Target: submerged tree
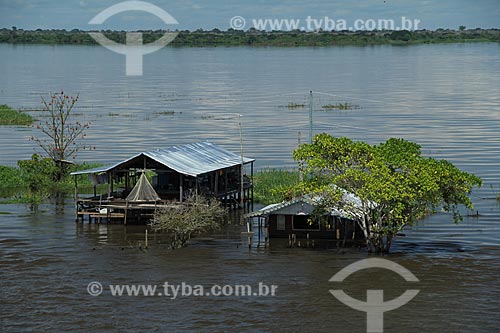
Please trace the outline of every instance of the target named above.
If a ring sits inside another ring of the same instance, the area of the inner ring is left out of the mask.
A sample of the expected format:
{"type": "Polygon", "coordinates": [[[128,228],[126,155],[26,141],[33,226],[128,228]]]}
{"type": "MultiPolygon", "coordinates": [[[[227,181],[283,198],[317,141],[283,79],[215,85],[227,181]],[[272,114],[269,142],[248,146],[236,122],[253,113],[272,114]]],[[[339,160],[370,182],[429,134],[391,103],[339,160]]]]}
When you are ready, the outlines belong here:
{"type": "Polygon", "coordinates": [[[318,134],[312,144],[303,144],[294,153],[294,157],[299,163],[299,169],[311,176],[294,189],[296,194],[314,193],[320,198],[316,214],[320,214],[333,208],[341,208],[357,221],[364,233],[369,251],[389,252],[392,240],[400,230],[441,206],[444,210],[452,213],[455,223],[462,219],[457,206],[462,205],[468,208],[473,208],[469,195],[474,186],[481,186],[481,180],[474,175],[461,171],[448,161],[423,157],[419,145],[402,139],[390,139],[379,145],[373,146],[363,142],[355,142],[347,138],[335,138],[327,134],[318,134]],[[346,200],[345,190],[357,196],[357,200],[346,200]]]}
{"type": "Polygon", "coordinates": [[[67,163],[68,159],[76,157],[76,154],[79,150],[89,148],[89,147],[79,143],[77,139],[85,137],[85,130],[89,128],[90,123],[82,123],[72,120],[71,115],[74,107],[78,100],[79,96],[68,96],[62,91],[59,93],[50,94],[50,99],[46,100],[42,95],[43,113],[45,120],[39,122],[36,127],[43,133],[43,137],[33,136],[30,138],[54,161],[56,168],[54,175],[54,180],[60,180],[67,174],[67,163]]]}
{"type": "Polygon", "coordinates": [[[190,238],[198,234],[212,230],[216,230],[220,225],[219,221],[224,217],[226,211],[222,206],[220,202],[214,198],[210,199],[199,195],[192,195],[182,204],[169,206],[160,209],[156,211],[150,226],[153,231],[161,231],[173,234],[171,244],[172,248],[180,248],[185,246],[190,238]]]}

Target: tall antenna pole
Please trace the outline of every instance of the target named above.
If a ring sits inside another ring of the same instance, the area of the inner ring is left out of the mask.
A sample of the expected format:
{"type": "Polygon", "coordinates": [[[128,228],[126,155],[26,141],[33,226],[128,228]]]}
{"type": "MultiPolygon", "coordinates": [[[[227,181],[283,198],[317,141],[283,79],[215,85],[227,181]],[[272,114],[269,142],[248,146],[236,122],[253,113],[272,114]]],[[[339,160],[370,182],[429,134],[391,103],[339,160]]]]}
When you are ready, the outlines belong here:
{"type": "MultiPolygon", "coordinates": [[[[302,170],[303,169],[299,168],[299,182],[302,182],[303,180],[303,175],[302,170]]],[[[301,142],[301,131],[298,131],[298,148],[300,148],[301,142]]]]}
{"type": "Polygon", "coordinates": [[[244,171],[244,167],[243,146],[243,140],[242,131],[241,114],[238,114],[238,120],[240,139],[240,156],[241,160],[240,181],[240,203],[242,210],[244,207],[244,175],[243,177],[244,171]]]}
{"type": "Polygon", "coordinates": [[[313,120],[312,116],[313,106],[313,93],[314,92],[310,91],[309,100],[309,143],[312,144],[313,138],[313,120]]]}

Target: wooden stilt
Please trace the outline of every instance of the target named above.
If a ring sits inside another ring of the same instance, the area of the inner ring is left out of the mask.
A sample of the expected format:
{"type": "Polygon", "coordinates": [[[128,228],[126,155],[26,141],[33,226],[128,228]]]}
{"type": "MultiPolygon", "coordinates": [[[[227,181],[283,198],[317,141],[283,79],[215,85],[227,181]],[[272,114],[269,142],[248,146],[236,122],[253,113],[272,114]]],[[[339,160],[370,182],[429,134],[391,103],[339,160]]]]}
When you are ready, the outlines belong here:
{"type": "Polygon", "coordinates": [[[129,203],[127,199],[125,208],[124,213],[124,225],[128,224],[127,223],[127,221],[128,207],[129,203]]]}

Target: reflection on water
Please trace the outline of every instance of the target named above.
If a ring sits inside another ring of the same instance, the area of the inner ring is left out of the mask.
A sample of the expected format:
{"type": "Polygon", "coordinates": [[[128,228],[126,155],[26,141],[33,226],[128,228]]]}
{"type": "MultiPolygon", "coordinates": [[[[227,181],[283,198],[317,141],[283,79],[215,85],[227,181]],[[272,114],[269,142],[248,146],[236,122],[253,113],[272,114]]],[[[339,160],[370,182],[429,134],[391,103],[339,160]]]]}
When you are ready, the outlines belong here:
{"type": "MultiPolygon", "coordinates": [[[[494,198],[500,187],[499,181],[500,65],[497,43],[400,47],[266,49],[242,48],[167,48],[146,58],[143,78],[124,78],[122,58],[99,47],[21,46],[0,45],[1,64],[0,103],[32,109],[39,108],[39,95],[50,89],[80,92],[79,119],[92,121],[88,142],[98,150],[80,154],[79,160],[116,161],[136,151],[207,139],[239,152],[238,120],[206,117],[207,112],[237,112],[242,114],[245,154],[257,159],[257,167],[293,167],[291,152],[297,144],[297,131],[307,138],[307,109],[283,107],[291,103],[307,103],[307,91],[328,92],[314,95],[314,129],[375,143],[396,135],[422,144],[425,154],[452,160],[456,165],[483,178],[485,186],[472,194],[479,216],[468,216],[456,226],[449,215],[440,213],[430,216],[395,241],[390,258],[408,268],[420,279],[420,295],[402,308],[385,314],[385,332],[497,332],[500,293],[499,205],[494,198]],[[347,101],[361,106],[360,110],[322,111],[322,105],[347,101]]],[[[228,226],[215,234],[195,239],[187,249],[169,251],[160,235],[150,235],[149,248],[144,248],[144,226],[131,226],[75,224],[71,201],[65,206],[43,205],[37,214],[31,214],[24,206],[0,205],[0,225],[0,275],[2,282],[0,314],[5,331],[199,331],[265,331],[364,332],[366,321],[365,314],[349,309],[334,299],[327,290],[334,288],[328,279],[345,266],[367,255],[357,249],[289,249],[284,242],[274,241],[269,248],[246,248],[239,225],[228,226]],[[244,284],[279,284],[278,296],[271,298],[185,298],[170,300],[159,297],[113,298],[107,293],[95,298],[85,292],[90,280],[105,284],[140,283],[244,284]]],[[[409,287],[390,272],[368,270],[351,276],[341,287],[354,297],[364,299],[367,289],[385,289],[387,300],[398,296],[409,287]]],[[[18,159],[30,157],[33,148],[26,138],[34,133],[32,128],[0,128],[0,163],[14,165],[18,159]]]]}

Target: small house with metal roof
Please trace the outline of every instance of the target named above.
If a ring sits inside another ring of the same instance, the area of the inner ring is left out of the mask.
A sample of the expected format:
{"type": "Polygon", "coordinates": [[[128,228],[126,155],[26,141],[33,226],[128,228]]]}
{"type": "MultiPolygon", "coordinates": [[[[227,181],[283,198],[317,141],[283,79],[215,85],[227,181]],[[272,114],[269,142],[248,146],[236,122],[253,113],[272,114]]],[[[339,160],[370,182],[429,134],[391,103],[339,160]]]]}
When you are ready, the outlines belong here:
{"type": "MultiPolygon", "coordinates": [[[[292,200],[273,204],[264,207],[257,211],[245,215],[244,217],[250,219],[257,218],[259,226],[264,225],[267,230],[266,234],[271,238],[308,239],[326,239],[352,243],[363,240],[364,236],[360,227],[353,215],[339,208],[333,208],[319,217],[313,215],[313,213],[321,197],[307,195],[292,200]]],[[[344,191],[343,200],[349,201],[351,209],[355,209],[359,199],[351,193],[344,191]]]]}
{"type": "Polygon", "coordinates": [[[253,201],[253,185],[250,177],[245,174],[245,169],[248,164],[252,177],[254,159],[249,158],[236,154],[210,142],[200,142],[176,146],[137,153],[126,159],[106,166],[71,173],[75,178],[75,192],[77,211],[77,215],[90,215],[89,220],[97,214],[93,210],[102,212],[108,217],[124,218],[126,222],[127,211],[140,207],[154,207],[174,201],[182,202],[186,197],[192,194],[201,194],[218,198],[224,203],[231,207],[240,207],[246,204],[250,205],[253,201]],[[78,178],[82,175],[87,175],[94,185],[94,196],[85,198],[78,198],[78,178]],[[107,184],[107,193],[97,193],[98,184],[107,184]]]}

